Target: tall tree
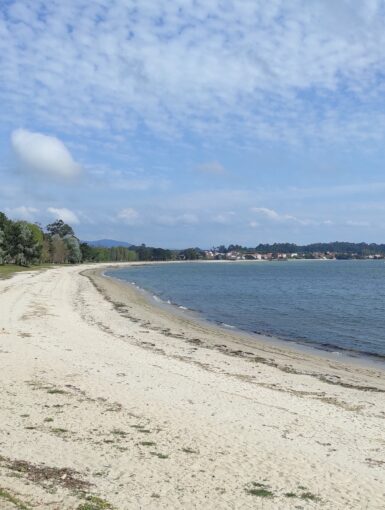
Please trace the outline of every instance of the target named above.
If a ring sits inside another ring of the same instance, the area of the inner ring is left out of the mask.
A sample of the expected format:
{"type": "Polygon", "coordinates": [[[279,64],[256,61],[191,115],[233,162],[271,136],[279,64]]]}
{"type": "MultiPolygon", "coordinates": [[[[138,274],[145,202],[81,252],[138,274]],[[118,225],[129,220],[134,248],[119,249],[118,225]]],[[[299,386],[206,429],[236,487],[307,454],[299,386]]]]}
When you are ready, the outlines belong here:
{"type": "Polygon", "coordinates": [[[6,237],[6,229],[8,225],[9,221],[5,214],[1,212],[0,213],[0,264],[4,264],[6,259],[7,252],[6,237]]]}
{"type": "Polygon", "coordinates": [[[71,236],[75,236],[74,232],[71,226],[70,226],[62,221],[64,220],[59,219],[54,222],[48,225],[47,225],[46,229],[51,236],[57,235],[62,238],[69,235],[71,236]]]}
{"type": "Polygon", "coordinates": [[[63,239],[68,251],[68,262],[73,263],[80,263],[82,260],[82,254],[79,241],[75,236],[71,235],[66,235],[63,239]]]}
{"type": "Polygon", "coordinates": [[[18,221],[16,222],[11,222],[7,231],[7,235],[8,253],[10,260],[16,264],[27,266],[32,263],[39,262],[42,248],[42,238],[39,233],[40,229],[36,225],[30,224],[24,221],[18,221]]]}

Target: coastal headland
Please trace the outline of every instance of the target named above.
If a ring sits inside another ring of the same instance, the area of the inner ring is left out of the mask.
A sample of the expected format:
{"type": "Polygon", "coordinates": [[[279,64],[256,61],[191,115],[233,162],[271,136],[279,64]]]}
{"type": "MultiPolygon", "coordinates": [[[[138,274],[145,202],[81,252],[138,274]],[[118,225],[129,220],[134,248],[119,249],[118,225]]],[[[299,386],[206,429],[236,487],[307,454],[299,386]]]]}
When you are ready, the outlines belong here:
{"type": "Polygon", "coordinates": [[[326,353],[319,355],[273,342],[266,338],[252,339],[157,308],[131,286],[102,275],[107,265],[82,265],[15,274],[11,279],[0,280],[0,509],[96,510],[101,509],[256,509],[381,509],[385,498],[385,373],[381,366],[339,360],[326,353]]]}

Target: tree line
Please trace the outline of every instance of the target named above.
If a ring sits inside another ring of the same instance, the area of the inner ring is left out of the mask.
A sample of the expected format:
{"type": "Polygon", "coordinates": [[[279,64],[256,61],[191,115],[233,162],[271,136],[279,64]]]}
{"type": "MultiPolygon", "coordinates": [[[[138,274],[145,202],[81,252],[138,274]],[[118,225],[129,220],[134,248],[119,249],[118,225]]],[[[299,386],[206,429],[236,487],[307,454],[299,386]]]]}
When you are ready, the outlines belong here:
{"type": "Polygon", "coordinates": [[[292,253],[306,254],[331,252],[329,253],[352,255],[366,256],[378,254],[385,254],[385,244],[367,243],[362,242],[360,243],[342,242],[319,243],[314,243],[306,245],[299,245],[292,243],[284,243],[260,244],[254,247],[247,247],[231,244],[227,247],[223,245],[214,248],[217,252],[226,253],[233,251],[244,253],[251,252],[256,252],[264,254],[270,253],[274,254],[283,253],[291,254],[292,253]]]}
{"type": "Polygon", "coordinates": [[[78,263],[82,261],[82,254],[81,245],[72,228],[61,220],[57,220],[49,225],[44,229],[38,224],[25,221],[13,221],[7,218],[5,214],[0,211],[0,264],[5,264],[9,263],[24,266],[28,266],[33,264],[50,263],[58,264],[69,263],[78,263]]]}
{"type": "Polygon", "coordinates": [[[85,242],[81,242],[76,236],[72,227],[59,219],[49,224],[44,229],[40,224],[23,221],[13,221],[0,211],[0,264],[16,264],[22,266],[29,266],[35,264],[71,264],[85,262],[119,262],[142,261],[162,261],[183,259],[188,260],[193,260],[205,257],[203,252],[198,248],[191,248],[184,250],[172,250],[160,248],[148,247],[143,244],[139,246],[125,247],[94,247],[85,242]]]}

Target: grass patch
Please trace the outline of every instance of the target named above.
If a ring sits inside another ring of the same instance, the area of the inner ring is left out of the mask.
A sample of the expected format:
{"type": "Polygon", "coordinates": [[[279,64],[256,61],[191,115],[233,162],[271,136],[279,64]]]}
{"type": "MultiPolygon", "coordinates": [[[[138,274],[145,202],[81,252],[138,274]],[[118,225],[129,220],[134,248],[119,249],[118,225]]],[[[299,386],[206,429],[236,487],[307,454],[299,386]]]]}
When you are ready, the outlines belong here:
{"type": "Polygon", "coordinates": [[[52,394],[67,394],[67,392],[63,390],[55,388],[52,388],[47,390],[47,393],[52,394]]]}
{"type": "Polygon", "coordinates": [[[199,452],[187,447],[188,448],[182,448],[181,450],[185,453],[191,454],[195,454],[199,453],[199,452]]]}
{"type": "Polygon", "coordinates": [[[155,446],[156,444],[155,442],[151,441],[145,441],[138,443],[143,446],[155,446]]]}
{"type": "Polygon", "coordinates": [[[291,498],[296,498],[298,497],[296,493],[290,492],[288,492],[284,494],[286,496],[284,497],[291,498]]]}
{"type": "Polygon", "coordinates": [[[0,499],[2,499],[11,503],[15,505],[18,510],[30,510],[31,507],[30,507],[25,504],[20,500],[4,489],[0,488],[0,499]]]}
{"type": "Polygon", "coordinates": [[[169,455],[156,452],[150,452],[151,454],[152,455],[157,457],[161,459],[165,459],[169,458],[169,455]]]}
{"type": "Polygon", "coordinates": [[[86,502],[81,504],[77,507],[77,510],[102,510],[113,509],[112,505],[107,501],[99,497],[90,495],[91,496],[86,496],[86,502]]]}
{"type": "Polygon", "coordinates": [[[310,492],[305,492],[300,495],[300,499],[308,501],[320,501],[320,498],[314,494],[310,492]]]}
{"type": "Polygon", "coordinates": [[[67,429],[59,427],[55,428],[51,428],[51,431],[56,434],[65,434],[69,432],[67,429]]]}
{"type": "Polygon", "coordinates": [[[250,488],[252,489],[247,489],[247,492],[251,495],[260,497],[265,498],[273,498],[274,496],[274,494],[270,491],[268,489],[262,488],[250,488]]]}
{"type": "Polygon", "coordinates": [[[54,266],[43,264],[41,265],[25,267],[12,264],[6,264],[4,265],[0,265],[0,279],[4,279],[12,277],[15,273],[29,271],[34,270],[47,269],[52,267],[54,266]]]}
{"type": "Polygon", "coordinates": [[[119,429],[113,429],[111,433],[114,435],[121,437],[126,437],[127,435],[128,434],[124,431],[119,429]]]}
{"type": "Polygon", "coordinates": [[[42,421],[47,422],[52,422],[55,420],[53,418],[49,417],[46,418],[42,421]]]}
{"type": "Polygon", "coordinates": [[[252,487],[246,489],[246,492],[251,495],[263,498],[272,498],[275,496],[274,495],[264,483],[258,482],[252,482],[252,487]]]}

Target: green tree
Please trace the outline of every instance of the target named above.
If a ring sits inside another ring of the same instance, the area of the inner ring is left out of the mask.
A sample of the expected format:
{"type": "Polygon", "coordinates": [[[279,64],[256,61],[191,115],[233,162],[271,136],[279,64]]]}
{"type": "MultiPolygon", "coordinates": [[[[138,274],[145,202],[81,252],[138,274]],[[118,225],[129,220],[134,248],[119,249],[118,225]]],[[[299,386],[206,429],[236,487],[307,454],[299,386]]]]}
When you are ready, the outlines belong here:
{"type": "Polygon", "coordinates": [[[64,242],[67,248],[68,253],[67,257],[67,261],[71,263],[80,263],[82,259],[82,254],[79,241],[75,236],[71,235],[66,235],[63,239],[64,242]]]}
{"type": "Polygon", "coordinates": [[[7,251],[6,234],[6,230],[9,223],[8,219],[4,213],[0,212],[0,264],[4,264],[6,260],[7,251]]]}
{"type": "Polygon", "coordinates": [[[54,222],[48,225],[47,225],[46,229],[48,233],[52,236],[57,235],[62,238],[66,236],[75,236],[74,232],[71,226],[70,226],[62,221],[64,220],[59,219],[54,222]]]}
{"type": "Polygon", "coordinates": [[[19,221],[15,222],[11,222],[7,231],[8,254],[11,261],[18,265],[27,266],[33,263],[39,262],[42,248],[42,239],[39,234],[40,229],[36,225],[30,224],[24,221],[19,221]]]}

